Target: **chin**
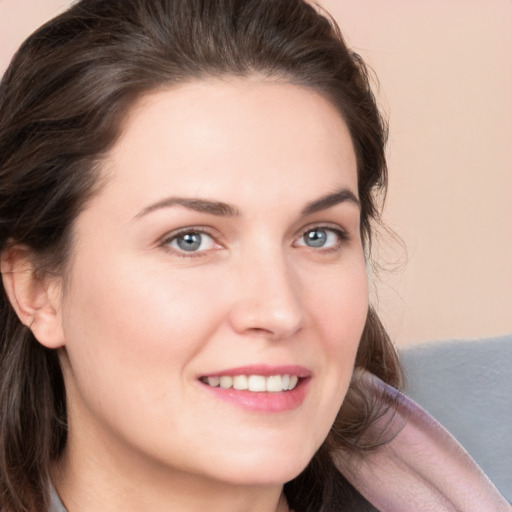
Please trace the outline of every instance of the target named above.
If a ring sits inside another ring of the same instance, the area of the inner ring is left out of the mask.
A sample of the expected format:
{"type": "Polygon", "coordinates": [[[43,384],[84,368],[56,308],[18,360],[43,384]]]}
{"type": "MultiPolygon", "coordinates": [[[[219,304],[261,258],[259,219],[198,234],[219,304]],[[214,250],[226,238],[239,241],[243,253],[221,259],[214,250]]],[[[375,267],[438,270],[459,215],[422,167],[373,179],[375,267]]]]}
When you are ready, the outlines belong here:
{"type": "Polygon", "coordinates": [[[234,461],[225,465],[216,464],[216,478],[223,480],[232,484],[246,486],[281,486],[297,477],[308,465],[312,457],[300,453],[300,447],[298,447],[295,454],[287,457],[285,453],[275,452],[263,458],[257,457],[240,457],[236,462],[234,461]]]}

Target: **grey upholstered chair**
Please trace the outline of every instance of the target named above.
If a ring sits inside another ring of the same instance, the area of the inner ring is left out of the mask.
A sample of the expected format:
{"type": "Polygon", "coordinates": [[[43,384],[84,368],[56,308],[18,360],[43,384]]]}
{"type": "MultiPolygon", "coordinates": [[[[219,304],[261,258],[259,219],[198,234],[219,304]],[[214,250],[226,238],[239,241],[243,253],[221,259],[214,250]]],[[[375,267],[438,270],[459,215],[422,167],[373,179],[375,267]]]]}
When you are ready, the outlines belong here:
{"type": "Polygon", "coordinates": [[[425,409],[454,435],[476,461],[508,501],[512,503],[512,334],[488,339],[431,342],[402,349],[401,354],[406,374],[406,393],[425,409]]]}

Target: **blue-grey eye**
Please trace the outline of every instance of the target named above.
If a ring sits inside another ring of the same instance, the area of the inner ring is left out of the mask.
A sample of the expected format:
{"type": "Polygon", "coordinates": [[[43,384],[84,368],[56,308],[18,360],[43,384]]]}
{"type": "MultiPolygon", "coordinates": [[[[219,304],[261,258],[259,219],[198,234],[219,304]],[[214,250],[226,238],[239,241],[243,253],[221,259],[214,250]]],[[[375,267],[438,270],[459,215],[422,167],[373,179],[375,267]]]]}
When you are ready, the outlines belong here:
{"type": "Polygon", "coordinates": [[[190,252],[194,252],[206,250],[213,248],[214,244],[212,237],[205,233],[197,232],[188,232],[177,235],[170,241],[169,246],[180,251],[190,252]]]}
{"type": "Polygon", "coordinates": [[[325,245],[327,238],[327,234],[325,229],[316,229],[314,230],[307,231],[303,236],[306,246],[307,245],[310,247],[316,247],[314,248],[322,247],[325,245]]]}
{"type": "Polygon", "coordinates": [[[339,241],[340,236],[335,230],[326,228],[315,228],[307,231],[303,234],[301,238],[298,242],[298,245],[303,246],[314,248],[322,248],[335,246],[339,241]]]}

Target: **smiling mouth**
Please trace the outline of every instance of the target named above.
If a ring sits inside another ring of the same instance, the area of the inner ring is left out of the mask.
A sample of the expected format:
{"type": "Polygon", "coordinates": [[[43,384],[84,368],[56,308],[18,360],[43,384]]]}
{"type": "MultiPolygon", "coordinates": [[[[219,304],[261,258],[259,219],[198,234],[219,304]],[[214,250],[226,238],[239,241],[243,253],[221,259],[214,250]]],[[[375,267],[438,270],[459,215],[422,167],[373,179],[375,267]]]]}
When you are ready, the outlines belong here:
{"type": "Polygon", "coordinates": [[[226,375],[218,376],[203,377],[199,380],[210,387],[216,387],[226,389],[232,389],[242,391],[248,391],[258,393],[267,392],[276,393],[294,390],[301,379],[297,375],[284,374],[282,375],[272,375],[268,376],[256,375],[242,375],[228,376],[226,375]]]}

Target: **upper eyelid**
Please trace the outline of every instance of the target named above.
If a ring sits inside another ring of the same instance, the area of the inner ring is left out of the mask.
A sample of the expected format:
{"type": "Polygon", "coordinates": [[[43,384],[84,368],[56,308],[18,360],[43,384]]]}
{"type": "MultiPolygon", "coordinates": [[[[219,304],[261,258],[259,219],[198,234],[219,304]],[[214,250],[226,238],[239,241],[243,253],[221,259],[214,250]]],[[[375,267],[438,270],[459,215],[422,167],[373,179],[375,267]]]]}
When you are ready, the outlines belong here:
{"type": "Polygon", "coordinates": [[[217,240],[217,235],[215,234],[213,229],[206,226],[187,226],[187,227],[175,229],[168,232],[158,239],[162,243],[164,243],[174,239],[182,235],[190,233],[196,233],[205,234],[217,240]]]}
{"type": "Polygon", "coordinates": [[[341,234],[346,237],[350,237],[350,231],[342,225],[336,223],[328,222],[316,222],[302,228],[297,232],[296,238],[299,238],[308,232],[317,229],[321,229],[330,230],[341,234]]]}

